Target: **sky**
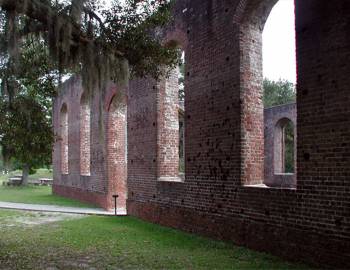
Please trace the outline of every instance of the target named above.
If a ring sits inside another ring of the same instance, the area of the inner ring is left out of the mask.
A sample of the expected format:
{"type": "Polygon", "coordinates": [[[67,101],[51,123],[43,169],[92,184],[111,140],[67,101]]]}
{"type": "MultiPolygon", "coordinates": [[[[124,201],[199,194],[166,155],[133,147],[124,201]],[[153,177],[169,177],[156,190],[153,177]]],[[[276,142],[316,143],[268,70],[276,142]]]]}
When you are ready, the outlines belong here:
{"type": "Polygon", "coordinates": [[[295,25],[294,4],[294,0],[279,0],[272,10],[268,19],[263,32],[263,76],[272,80],[285,79],[295,83],[296,81],[296,67],[295,44],[295,25]]]}

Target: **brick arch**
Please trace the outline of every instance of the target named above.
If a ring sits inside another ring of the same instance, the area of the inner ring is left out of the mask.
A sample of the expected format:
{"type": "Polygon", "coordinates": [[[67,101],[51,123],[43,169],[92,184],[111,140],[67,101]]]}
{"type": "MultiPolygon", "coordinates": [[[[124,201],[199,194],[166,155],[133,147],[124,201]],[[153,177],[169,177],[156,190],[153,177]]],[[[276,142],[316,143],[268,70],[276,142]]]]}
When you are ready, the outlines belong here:
{"type": "Polygon", "coordinates": [[[242,0],[238,2],[235,14],[235,18],[243,24],[247,23],[252,24],[259,28],[262,31],[272,9],[279,0],[242,0]]]}
{"type": "MultiPolygon", "coordinates": [[[[283,117],[277,121],[274,127],[274,161],[273,165],[274,173],[277,174],[284,174],[285,172],[285,129],[287,125],[291,123],[293,127],[293,136],[294,146],[295,144],[295,124],[293,120],[289,118],[285,117],[283,117]]],[[[294,165],[295,163],[295,145],[294,147],[294,165]]]]}
{"type": "MultiPolygon", "coordinates": [[[[107,127],[107,162],[108,184],[109,199],[112,200],[112,195],[118,195],[117,203],[117,207],[125,209],[126,208],[127,190],[126,184],[127,176],[127,147],[126,114],[126,105],[123,99],[119,95],[114,95],[112,98],[108,108],[107,127]]],[[[113,206],[113,201],[111,201],[110,206],[113,206]]]]}
{"type": "Polygon", "coordinates": [[[295,126],[295,122],[293,121],[294,120],[288,117],[283,117],[279,119],[278,119],[275,124],[275,128],[283,128],[283,126],[284,126],[290,122],[293,124],[293,128],[295,126]]]}
{"type": "Polygon", "coordinates": [[[61,142],[60,146],[61,164],[61,174],[68,174],[69,172],[69,143],[68,139],[69,135],[68,111],[67,103],[63,103],[61,107],[60,114],[60,136],[61,142]]]}
{"type": "Polygon", "coordinates": [[[80,174],[88,177],[91,173],[91,117],[90,119],[91,112],[91,108],[90,99],[85,90],[81,95],[80,104],[80,160],[80,174]]]}

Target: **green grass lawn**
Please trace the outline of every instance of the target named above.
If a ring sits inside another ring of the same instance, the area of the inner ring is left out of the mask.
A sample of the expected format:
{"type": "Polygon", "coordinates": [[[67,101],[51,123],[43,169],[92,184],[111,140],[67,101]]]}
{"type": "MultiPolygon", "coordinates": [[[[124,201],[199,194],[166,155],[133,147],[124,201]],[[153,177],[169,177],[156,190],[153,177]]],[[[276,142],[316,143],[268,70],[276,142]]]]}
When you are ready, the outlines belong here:
{"type": "Polygon", "coordinates": [[[74,200],[58,196],[52,194],[52,188],[48,186],[36,186],[20,187],[4,186],[0,185],[0,201],[9,202],[27,203],[34,204],[38,204],[57,205],[61,206],[84,207],[96,207],[96,206],[89,204],[84,203],[74,200]]]}
{"type": "Polygon", "coordinates": [[[0,265],[6,269],[64,269],[299,269],[311,269],[304,265],[285,262],[281,259],[270,255],[256,252],[227,243],[212,240],[181,232],[176,230],[147,223],[131,217],[104,217],[92,216],[40,225],[33,226],[13,225],[6,226],[13,219],[25,216],[26,212],[0,211],[0,224],[6,224],[1,227],[0,242],[0,265]]]}
{"type": "MultiPolygon", "coordinates": [[[[49,186],[36,186],[30,185],[26,187],[20,187],[6,186],[2,185],[2,181],[6,181],[8,179],[9,175],[2,175],[0,178],[0,201],[24,203],[39,204],[58,205],[62,206],[83,207],[97,207],[90,204],[82,203],[78,201],[58,196],[52,194],[52,188],[49,186]]],[[[29,176],[33,179],[42,178],[52,178],[52,174],[49,170],[43,169],[39,169],[36,174],[29,176]]],[[[11,176],[20,174],[20,172],[16,171],[10,173],[10,177],[11,176]]]]}

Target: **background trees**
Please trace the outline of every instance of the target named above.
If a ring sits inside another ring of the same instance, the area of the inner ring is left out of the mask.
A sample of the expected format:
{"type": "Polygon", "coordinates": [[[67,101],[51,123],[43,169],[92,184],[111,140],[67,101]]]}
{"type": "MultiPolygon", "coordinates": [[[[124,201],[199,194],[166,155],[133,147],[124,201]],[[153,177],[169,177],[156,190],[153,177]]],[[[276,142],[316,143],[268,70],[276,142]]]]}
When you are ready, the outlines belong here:
{"type": "Polygon", "coordinates": [[[268,108],[274,106],[286,104],[290,103],[295,102],[296,97],[295,86],[294,84],[288,81],[284,80],[275,81],[265,78],[263,82],[263,88],[264,92],[263,97],[263,103],[265,108],[268,108]]]}
{"type": "MultiPolygon", "coordinates": [[[[1,87],[0,112],[0,138],[5,159],[14,158],[23,167],[23,185],[31,168],[49,163],[53,138],[51,122],[51,113],[52,99],[63,76],[67,73],[78,73],[82,76],[84,89],[91,95],[104,91],[105,83],[110,80],[127,82],[129,75],[142,77],[149,76],[157,78],[163,74],[163,66],[175,67],[179,61],[176,45],[163,46],[161,35],[154,30],[170,21],[171,1],[157,0],[148,1],[128,0],[115,0],[105,7],[100,0],[0,0],[0,67],[1,87]]],[[[105,132],[101,130],[102,137],[105,132]]]]}

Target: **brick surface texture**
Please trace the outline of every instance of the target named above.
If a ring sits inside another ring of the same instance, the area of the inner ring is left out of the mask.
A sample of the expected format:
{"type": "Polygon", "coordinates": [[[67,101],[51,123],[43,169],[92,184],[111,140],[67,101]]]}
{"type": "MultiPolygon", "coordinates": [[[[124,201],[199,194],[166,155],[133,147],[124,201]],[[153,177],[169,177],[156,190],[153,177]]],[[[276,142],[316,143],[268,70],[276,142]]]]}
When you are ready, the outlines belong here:
{"type": "Polygon", "coordinates": [[[59,135],[54,150],[54,192],[87,201],[92,201],[106,208],[113,208],[111,196],[118,192],[126,203],[128,214],[156,223],[199,234],[227,240],[258,250],[265,251],[290,259],[350,269],[350,42],[350,1],[295,0],[296,26],[297,87],[296,118],[297,146],[296,169],[293,188],[264,187],[264,112],[262,102],[262,30],[270,11],[277,0],[177,0],[174,8],[175,18],[164,31],[164,41],[177,41],[185,52],[186,61],[185,82],[185,179],[176,182],[178,161],[178,102],[173,91],[165,88],[175,83],[170,80],[157,82],[151,79],[134,79],[129,83],[128,91],[111,84],[103,94],[90,96],[91,111],[90,120],[90,176],[80,175],[80,114],[82,89],[80,80],[76,78],[69,81],[54,102],[54,131],[59,135]],[[67,105],[68,135],[65,135],[62,110],[63,103],[67,105]],[[65,140],[68,140],[68,163],[69,173],[65,174],[66,166],[61,165],[65,158],[65,140]]]}

